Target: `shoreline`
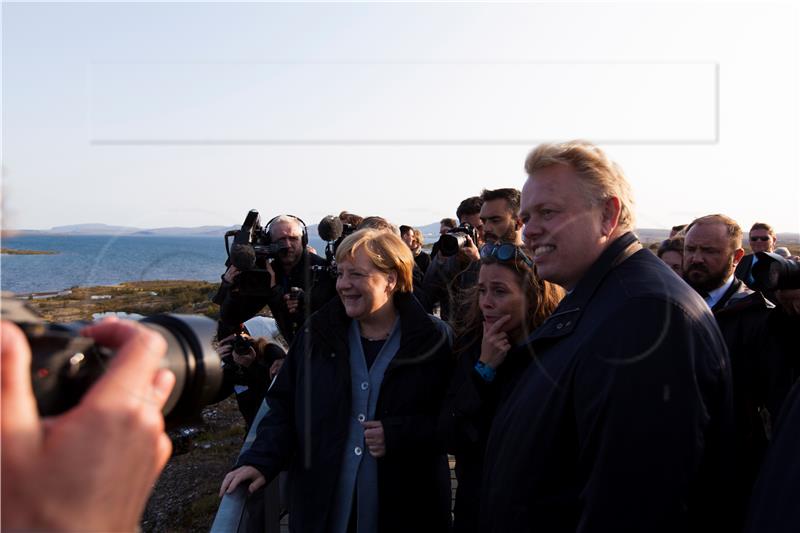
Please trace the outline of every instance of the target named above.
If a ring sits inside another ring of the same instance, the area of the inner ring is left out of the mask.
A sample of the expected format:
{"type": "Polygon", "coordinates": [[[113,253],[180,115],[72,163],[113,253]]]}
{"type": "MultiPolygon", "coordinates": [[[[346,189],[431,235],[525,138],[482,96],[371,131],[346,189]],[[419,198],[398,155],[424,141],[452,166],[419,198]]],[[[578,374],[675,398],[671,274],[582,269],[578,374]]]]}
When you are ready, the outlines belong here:
{"type": "Polygon", "coordinates": [[[30,250],[24,249],[2,248],[0,250],[0,254],[5,255],[57,255],[61,253],[57,251],[45,250],[30,250]]]}
{"type": "Polygon", "coordinates": [[[146,315],[165,313],[201,314],[214,319],[218,319],[219,307],[210,301],[218,286],[217,283],[193,280],[157,280],[127,282],[107,286],[73,287],[59,291],[48,291],[14,294],[14,298],[22,301],[44,319],[53,322],[69,322],[79,320],[90,320],[97,314],[112,312],[146,315]]]}

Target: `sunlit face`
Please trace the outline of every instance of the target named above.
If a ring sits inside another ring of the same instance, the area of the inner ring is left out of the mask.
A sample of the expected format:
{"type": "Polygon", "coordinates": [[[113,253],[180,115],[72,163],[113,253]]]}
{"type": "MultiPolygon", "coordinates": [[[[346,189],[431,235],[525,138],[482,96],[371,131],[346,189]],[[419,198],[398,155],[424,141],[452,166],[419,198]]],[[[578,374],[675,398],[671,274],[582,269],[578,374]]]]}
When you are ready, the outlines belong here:
{"type": "Polygon", "coordinates": [[[270,227],[270,234],[272,242],[281,242],[288,247],[279,253],[279,259],[283,266],[287,268],[293,267],[300,259],[302,255],[302,232],[296,223],[287,221],[274,224],[270,227]]]}
{"type": "Polygon", "coordinates": [[[347,258],[337,264],[338,271],[336,285],[336,289],[349,317],[358,320],[367,319],[386,305],[392,305],[391,299],[397,280],[397,275],[393,272],[388,274],[378,270],[369,258],[363,248],[359,248],[352,258],[347,258]]]}
{"type": "Polygon", "coordinates": [[[521,286],[519,276],[505,266],[497,264],[481,265],[478,281],[478,302],[485,323],[491,325],[504,316],[508,315],[511,319],[503,325],[501,331],[507,332],[512,339],[520,334],[525,319],[527,304],[525,292],[521,286]]]}
{"type": "Polygon", "coordinates": [[[673,250],[669,250],[661,254],[661,260],[665,263],[680,276],[682,276],[683,268],[683,258],[682,254],[673,250]]]}
{"type": "Polygon", "coordinates": [[[518,230],[520,226],[517,219],[514,216],[505,199],[495,199],[483,203],[480,212],[479,217],[483,225],[484,242],[493,244],[500,241],[507,242],[518,242],[518,230]]]}
{"type": "Polygon", "coordinates": [[[402,239],[411,250],[414,250],[416,245],[416,239],[413,231],[409,231],[401,235],[402,239]]]}
{"type": "Polygon", "coordinates": [[[522,190],[520,215],[524,224],[523,235],[524,242],[532,254],[540,277],[571,290],[597,259],[609,242],[603,231],[603,208],[590,205],[574,170],[566,165],[553,165],[535,171],[527,180],[522,190]]]}
{"type": "Polygon", "coordinates": [[[729,237],[723,224],[699,224],[692,227],[686,235],[684,243],[684,278],[689,285],[699,291],[709,292],[722,286],[732,273],[744,250],[733,250],[729,237]]]}
{"type": "Polygon", "coordinates": [[[755,229],[750,231],[749,235],[750,243],[750,247],[753,253],[762,252],[770,252],[774,251],[775,245],[776,243],[774,238],[770,234],[768,230],[762,229],[755,229]]]}
{"type": "Polygon", "coordinates": [[[473,243],[479,246],[484,242],[484,232],[483,223],[480,218],[480,213],[470,215],[464,215],[460,218],[461,223],[468,223],[473,226],[476,230],[478,237],[479,243],[473,243]]]}

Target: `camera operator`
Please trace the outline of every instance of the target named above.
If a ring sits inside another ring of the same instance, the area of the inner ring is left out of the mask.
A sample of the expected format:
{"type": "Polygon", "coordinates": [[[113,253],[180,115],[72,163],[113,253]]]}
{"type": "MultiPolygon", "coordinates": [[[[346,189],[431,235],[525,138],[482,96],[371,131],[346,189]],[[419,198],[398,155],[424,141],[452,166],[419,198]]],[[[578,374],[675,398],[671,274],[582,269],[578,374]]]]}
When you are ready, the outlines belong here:
{"type": "Polygon", "coordinates": [[[253,297],[235,283],[241,272],[231,264],[223,276],[223,281],[215,301],[222,301],[220,312],[221,327],[218,337],[223,338],[236,331],[241,323],[255,315],[264,305],[268,305],[282,335],[290,343],[306,318],[335,296],[335,280],[323,269],[317,271],[312,267],[325,267],[325,259],[306,250],[307,236],[305,226],[298,218],[288,215],[281,215],[271,220],[266,229],[272,243],[281,243],[284,247],[277,254],[276,259],[266,261],[262,267],[268,274],[268,285],[264,297],[253,297]]]}
{"type": "Polygon", "coordinates": [[[22,331],[10,322],[2,321],[2,389],[2,530],[135,531],[153,485],[171,453],[171,441],[164,431],[164,421],[161,411],[175,383],[174,373],[158,368],[168,346],[161,336],[133,322],[107,319],[83,330],[82,335],[94,337],[97,342],[116,350],[117,354],[100,380],[96,382],[76,406],[63,414],[45,419],[39,417],[31,383],[31,350],[22,331]]]}

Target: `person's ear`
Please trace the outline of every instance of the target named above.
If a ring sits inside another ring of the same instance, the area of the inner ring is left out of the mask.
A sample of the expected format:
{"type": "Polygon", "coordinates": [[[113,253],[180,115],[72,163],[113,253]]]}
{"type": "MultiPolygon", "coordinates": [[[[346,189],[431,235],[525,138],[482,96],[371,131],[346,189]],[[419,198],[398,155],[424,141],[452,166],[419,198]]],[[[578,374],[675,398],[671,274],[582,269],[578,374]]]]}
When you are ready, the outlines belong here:
{"type": "Polygon", "coordinates": [[[619,219],[621,212],[621,203],[618,197],[613,196],[608,198],[603,202],[602,211],[602,227],[603,235],[607,237],[611,235],[618,226],[619,219]]]}
{"type": "Polygon", "coordinates": [[[735,250],[734,249],[733,258],[733,265],[736,266],[741,260],[745,253],[744,249],[743,248],[739,248],[735,250]]]}
{"type": "Polygon", "coordinates": [[[387,292],[393,292],[397,285],[397,273],[394,271],[392,271],[387,274],[387,292]]]}

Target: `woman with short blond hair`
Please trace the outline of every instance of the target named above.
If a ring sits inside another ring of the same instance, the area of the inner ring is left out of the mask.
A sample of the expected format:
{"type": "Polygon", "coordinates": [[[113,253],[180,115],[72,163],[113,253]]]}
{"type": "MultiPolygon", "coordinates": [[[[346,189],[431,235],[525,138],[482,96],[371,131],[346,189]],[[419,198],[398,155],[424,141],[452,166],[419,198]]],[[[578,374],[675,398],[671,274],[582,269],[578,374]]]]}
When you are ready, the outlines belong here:
{"type": "Polygon", "coordinates": [[[412,294],[413,256],[406,245],[395,233],[365,228],[343,239],[336,253],[338,272],[336,287],[339,297],[310,317],[289,352],[284,365],[266,396],[270,410],[258,428],[258,435],[251,448],[240,457],[238,467],[226,476],[220,492],[230,492],[241,482],[256,490],[288,464],[290,477],[289,516],[291,530],[304,532],[361,533],[424,531],[447,531],[450,515],[449,469],[446,456],[436,443],[436,424],[448,383],[452,363],[450,330],[442,321],[426,313],[412,294]]]}

